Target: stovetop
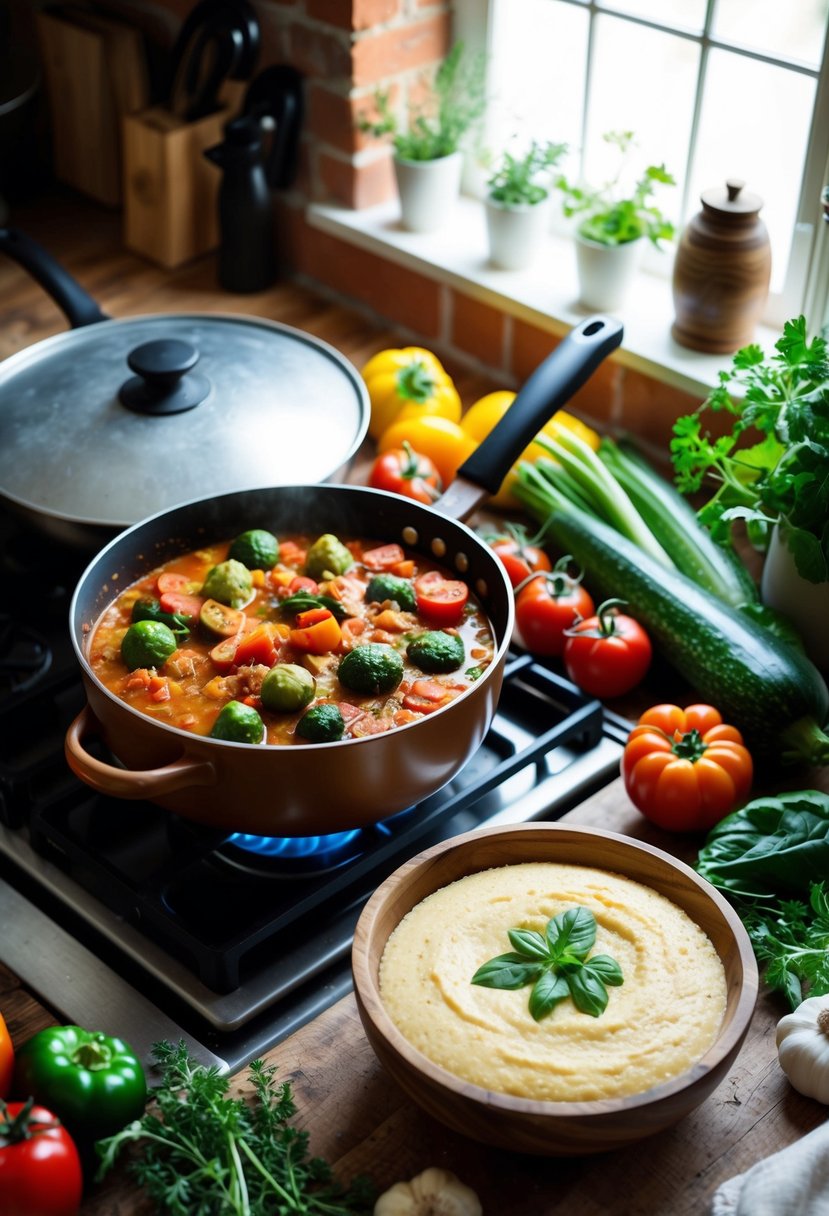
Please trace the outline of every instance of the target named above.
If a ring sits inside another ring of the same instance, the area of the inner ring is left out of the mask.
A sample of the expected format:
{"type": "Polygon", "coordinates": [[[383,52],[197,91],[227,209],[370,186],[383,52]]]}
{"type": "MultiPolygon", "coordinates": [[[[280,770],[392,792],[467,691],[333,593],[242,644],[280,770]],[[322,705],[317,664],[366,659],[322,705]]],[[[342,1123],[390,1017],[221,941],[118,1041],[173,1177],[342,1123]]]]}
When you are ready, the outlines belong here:
{"type": "Polygon", "coordinates": [[[615,776],[629,723],[610,715],[551,668],[519,653],[510,653],[497,713],[482,747],[452,783],[422,803],[379,824],[333,837],[279,840],[230,835],[186,822],[149,803],[120,801],[95,792],[73,777],[63,757],[63,736],[85,698],[69,636],[68,602],[78,574],[71,560],[46,568],[15,549],[16,537],[3,550],[3,613],[0,617],[0,926],[0,957],[61,1018],[119,1033],[147,1057],[158,1038],[185,1039],[198,1057],[234,1070],[291,1033],[350,990],[350,945],[358,915],[374,888],[401,863],[432,844],[478,827],[558,817],[615,776]]]}

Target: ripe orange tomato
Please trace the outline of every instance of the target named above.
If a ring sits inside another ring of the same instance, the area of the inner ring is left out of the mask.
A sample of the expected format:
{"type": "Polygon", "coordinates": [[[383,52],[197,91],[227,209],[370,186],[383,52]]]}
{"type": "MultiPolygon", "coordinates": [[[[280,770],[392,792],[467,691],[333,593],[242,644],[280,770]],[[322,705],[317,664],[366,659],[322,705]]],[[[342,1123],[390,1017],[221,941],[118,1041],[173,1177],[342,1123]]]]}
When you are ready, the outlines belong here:
{"type": "Polygon", "coordinates": [[[680,832],[707,831],[748,797],[753,777],[752,758],[736,728],[724,723],[716,708],[705,704],[691,705],[684,709],[672,704],[662,704],[645,711],[628,737],[622,760],[622,775],[628,796],[644,816],[666,830],[680,832]]]}

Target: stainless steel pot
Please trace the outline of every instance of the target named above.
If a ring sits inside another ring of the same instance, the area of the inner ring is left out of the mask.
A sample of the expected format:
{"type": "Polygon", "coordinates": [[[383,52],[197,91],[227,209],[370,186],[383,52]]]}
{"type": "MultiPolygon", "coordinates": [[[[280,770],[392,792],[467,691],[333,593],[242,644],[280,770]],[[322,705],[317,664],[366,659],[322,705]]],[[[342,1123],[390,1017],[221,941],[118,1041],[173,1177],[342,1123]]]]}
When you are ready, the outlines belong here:
{"type": "Polygon", "coordinates": [[[86,291],[35,242],[18,231],[0,228],[0,249],[22,264],[47,289],[74,327],[7,358],[0,366],[0,500],[61,542],[96,551],[118,531],[161,510],[198,497],[262,486],[301,484],[327,480],[344,470],[367,433],[370,409],[366,388],[355,368],[334,347],[289,326],[256,317],[211,314],[153,315],[114,320],[107,317],[86,291]]]}
{"type": "Polygon", "coordinates": [[[66,755],[72,770],[92,787],[119,797],[151,800],[191,820],[232,831],[291,836],[331,833],[379,821],[426,798],[452,779],[480,747],[495,712],[514,620],[512,587],[492,549],[460,520],[497,489],[504,475],[544,423],[621,341],[623,327],[616,321],[599,317],[587,320],[569,334],[521,390],[501,423],[470,457],[435,508],[360,486],[313,486],[250,490],[199,500],[159,514],[127,530],[104,549],[85,571],[76,589],[70,611],[71,634],[90,703],[66,733],[66,755]],[[117,592],[172,556],[256,526],[281,534],[333,531],[399,543],[449,567],[466,580],[490,617],[497,644],[495,659],[476,684],[443,709],[416,722],[382,734],[332,743],[255,747],[196,736],[144,716],[120,700],[99,681],[86,659],[86,645],[92,625],[117,592]],[[84,743],[92,733],[101,736],[121,764],[96,760],[84,743]]]}

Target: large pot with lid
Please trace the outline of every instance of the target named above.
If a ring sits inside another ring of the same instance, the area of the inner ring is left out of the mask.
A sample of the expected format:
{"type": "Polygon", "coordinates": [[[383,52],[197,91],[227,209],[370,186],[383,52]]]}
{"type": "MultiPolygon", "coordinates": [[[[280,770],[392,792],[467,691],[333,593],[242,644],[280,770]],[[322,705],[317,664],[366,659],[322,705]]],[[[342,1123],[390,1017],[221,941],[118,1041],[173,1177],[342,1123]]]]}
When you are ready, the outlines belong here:
{"type": "Polygon", "coordinates": [[[40,530],[77,547],[95,551],[121,530],[157,512],[194,498],[258,487],[323,482],[345,469],[368,431],[369,401],[361,376],[343,355],[317,338],[280,323],[256,317],[220,314],[150,315],[113,320],[41,246],[18,230],[0,228],[0,249],[22,264],[50,293],[73,327],[8,357],[0,366],[0,500],[40,530]]]}
{"type": "Polygon", "coordinates": [[[70,611],[71,634],[90,703],[66,734],[67,759],[74,772],[91,786],[115,797],[149,799],[184,817],[217,828],[269,836],[326,834],[375,823],[428,797],[453,778],[481,746],[496,709],[514,620],[513,592],[503,566],[491,547],[462,521],[500,485],[504,475],[545,422],[621,341],[622,326],[611,318],[589,318],[567,335],[519,392],[508,413],[459,470],[459,474],[435,506],[360,486],[330,485],[240,491],[198,500],[158,514],[121,533],[93,559],[77,586],[70,611]],[[173,556],[237,535],[250,528],[265,528],[280,536],[336,532],[339,536],[394,542],[465,579],[490,621],[496,645],[492,662],[469,688],[437,712],[383,733],[325,743],[252,745],[199,736],[144,715],[114,695],[97,676],[86,657],[93,624],[117,593],[173,556]],[[120,763],[100,758],[87,742],[95,736],[102,738],[120,763]]]}

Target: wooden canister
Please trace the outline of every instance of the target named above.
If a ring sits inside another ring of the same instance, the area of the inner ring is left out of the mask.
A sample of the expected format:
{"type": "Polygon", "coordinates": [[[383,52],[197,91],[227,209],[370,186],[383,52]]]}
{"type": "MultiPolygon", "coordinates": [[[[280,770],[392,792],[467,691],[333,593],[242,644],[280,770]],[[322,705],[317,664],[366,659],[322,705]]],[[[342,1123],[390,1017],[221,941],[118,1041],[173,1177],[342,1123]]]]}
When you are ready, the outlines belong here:
{"type": "Polygon", "coordinates": [[[709,353],[731,353],[751,342],[767,298],[771,271],[771,252],[767,229],[758,214],[764,202],[758,195],[745,191],[743,181],[729,179],[724,186],[705,191],[701,196],[702,210],[690,220],[682,235],[675,260],[672,285],[675,314],[672,335],[683,346],[709,353]]]}

